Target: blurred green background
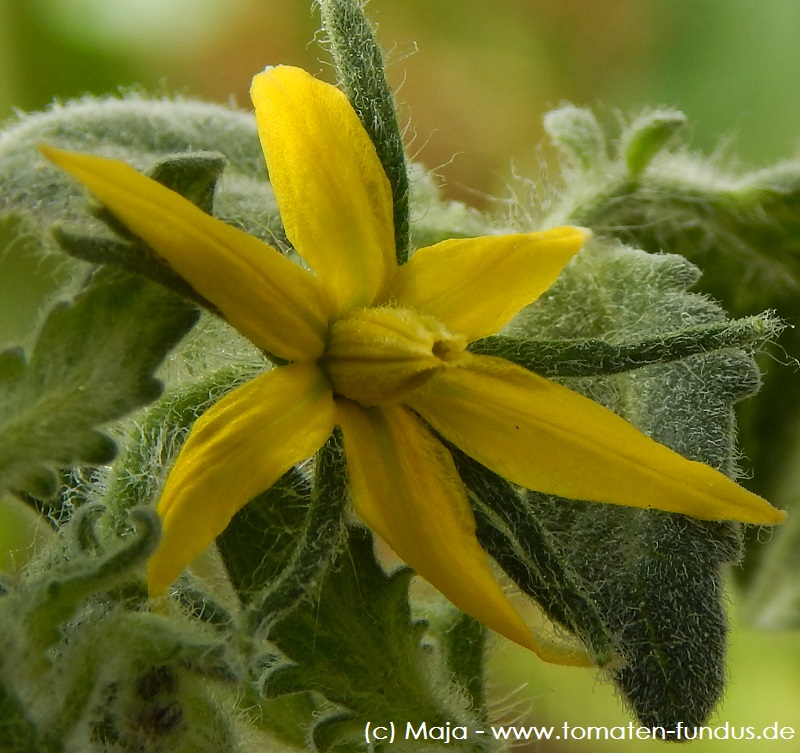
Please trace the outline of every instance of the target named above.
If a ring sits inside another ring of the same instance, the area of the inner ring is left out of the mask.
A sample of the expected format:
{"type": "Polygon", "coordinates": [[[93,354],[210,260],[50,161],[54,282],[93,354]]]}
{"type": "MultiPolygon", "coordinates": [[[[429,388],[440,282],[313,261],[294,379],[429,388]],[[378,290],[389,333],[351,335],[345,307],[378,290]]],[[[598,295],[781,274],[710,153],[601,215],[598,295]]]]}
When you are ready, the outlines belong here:
{"type": "MultiPolygon", "coordinates": [[[[736,154],[744,166],[758,166],[795,154],[800,126],[800,4],[793,0],[413,0],[372,0],[368,6],[389,60],[389,76],[398,93],[410,154],[440,174],[448,195],[484,208],[490,195],[503,197],[511,174],[536,179],[542,167],[542,113],[564,101],[593,106],[608,124],[649,104],[682,108],[693,124],[693,142],[700,150],[736,154]]],[[[0,118],[90,93],[112,94],[131,86],[166,94],[178,93],[249,106],[247,91],[251,76],[268,64],[298,64],[329,80],[333,74],[323,52],[314,42],[319,22],[309,0],[0,0],[0,118]]],[[[800,751],[800,640],[793,634],[760,634],[737,624],[731,651],[731,691],[714,724],[795,726],[798,738],[790,742],[693,744],[692,750],[800,751]]],[[[505,646],[495,658],[498,697],[525,682],[528,688],[514,691],[507,705],[509,719],[522,715],[532,723],[627,724],[608,688],[587,671],[551,669],[505,646]]],[[[12,248],[0,257],[0,344],[25,338],[58,272],[12,248]]],[[[531,746],[532,751],[648,750],[664,744],[611,742],[599,745],[583,742],[531,746]]]]}

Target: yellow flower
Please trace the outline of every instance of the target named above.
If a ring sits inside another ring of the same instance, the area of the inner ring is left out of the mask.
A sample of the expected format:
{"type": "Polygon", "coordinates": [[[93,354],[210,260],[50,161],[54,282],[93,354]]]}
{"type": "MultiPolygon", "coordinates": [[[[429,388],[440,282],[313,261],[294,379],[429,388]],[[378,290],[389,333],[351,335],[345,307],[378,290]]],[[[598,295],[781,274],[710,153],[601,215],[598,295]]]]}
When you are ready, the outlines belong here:
{"type": "Polygon", "coordinates": [[[708,466],[688,460],[652,440],[612,412],[566,388],[498,358],[470,354],[466,344],[496,332],[549,287],[585,241],[586,231],[569,227],[538,233],[449,240],[417,251],[406,265],[396,265],[391,189],[371,141],[342,92],[298,69],[278,66],[255,77],[252,90],[258,128],[286,234],[309,269],[303,268],[266,244],[202,212],[185,199],[118,161],[43,147],[44,154],[87,186],[129,229],[144,240],[254,344],[290,363],[266,372],[223,398],[197,421],[167,481],[158,507],[164,535],[147,571],[152,594],[162,593],[187,565],[223,531],[235,513],[297,463],[316,453],[338,424],[343,434],[351,499],[357,513],[407,563],[461,609],[489,627],[551,660],[565,658],[534,638],[500,587],[476,538],[473,514],[450,454],[428,426],[476,460],[517,485],[569,498],[661,509],[707,519],[729,519],[765,524],[781,522],[783,514],[708,466]]]}

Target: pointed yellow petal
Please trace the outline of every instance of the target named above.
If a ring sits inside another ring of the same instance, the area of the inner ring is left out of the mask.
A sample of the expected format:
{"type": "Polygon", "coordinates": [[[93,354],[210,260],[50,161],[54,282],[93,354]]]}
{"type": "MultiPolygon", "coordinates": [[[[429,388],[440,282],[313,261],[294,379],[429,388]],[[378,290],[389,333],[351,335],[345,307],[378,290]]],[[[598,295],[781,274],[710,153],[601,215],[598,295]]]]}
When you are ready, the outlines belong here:
{"type": "Polygon", "coordinates": [[[132,232],[144,240],[205,298],[216,305],[229,322],[255,344],[287,360],[312,358],[322,353],[329,314],[325,297],[313,276],[263,242],[205,213],[183,197],[138,172],[124,162],[40,146],[43,155],[84,184],[132,232]]]}
{"type": "Polygon", "coordinates": [[[408,565],[427,580],[460,609],[511,640],[536,651],[539,646],[493,576],[486,555],[475,538],[475,522],[462,484],[448,452],[413,415],[398,405],[377,409],[368,409],[346,400],[337,402],[338,418],[343,434],[352,499],[358,513],[408,565]]]}
{"type": "Polygon", "coordinates": [[[151,594],[158,595],[164,591],[196,555],[200,553],[225,529],[233,515],[258,494],[273,485],[290,467],[315,453],[329,437],[335,422],[335,409],[330,388],[316,367],[303,364],[293,364],[270,371],[231,392],[198,419],[168,478],[158,508],[163,524],[162,540],[148,564],[148,581],[151,594]]]}
{"type": "Polygon", "coordinates": [[[336,88],[314,78],[302,69],[278,66],[254,77],[251,92],[261,141],[286,233],[297,250],[320,277],[338,312],[369,305],[386,286],[395,268],[392,191],[372,142],[344,94],[336,88]]]}
{"type": "Polygon", "coordinates": [[[389,295],[396,305],[423,312],[437,318],[450,329],[466,336],[469,342],[497,332],[520,310],[531,303],[553,284],[569,260],[579,251],[589,234],[585,229],[563,226],[546,232],[448,240],[417,251],[408,262],[399,269],[389,295]]]}
{"type": "Polygon", "coordinates": [[[542,492],[577,499],[659,509],[711,520],[734,520],[758,524],[775,524],[783,521],[785,514],[707,465],[687,459],[656,442],[606,408],[559,385],[500,359],[468,354],[463,367],[446,370],[432,377],[423,389],[405,400],[442,435],[476,460],[516,484],[542,492]]]}

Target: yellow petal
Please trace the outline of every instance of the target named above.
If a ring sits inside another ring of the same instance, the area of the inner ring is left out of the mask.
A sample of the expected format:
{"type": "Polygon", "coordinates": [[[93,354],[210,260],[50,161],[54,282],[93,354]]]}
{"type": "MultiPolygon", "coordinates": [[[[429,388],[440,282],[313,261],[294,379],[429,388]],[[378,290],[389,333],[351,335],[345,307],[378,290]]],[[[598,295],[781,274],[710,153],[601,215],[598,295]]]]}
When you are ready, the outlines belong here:
{"type": "Polygon", "coordinates": [[[163,524],[162,541],[148,564],[148,583],[153,596],[162,593],[194,557],[200,553],[225,529],[233,515],[258,494],[272,486],[290,467],[315,453],[329,437],[335,422],[335,408],[327,381],[314,365],[294,364],[270,371],[231,392],[198,419],[168,478],[158,508],[163,524]]]}
{"type": "Polygon", "coordinates": [[[465,335],[470,342],[498,331],[520,310],[531,303],[554,283],[564,267],[583,245],[589,234],[585,229],[563,226],[546,232],[448,240],[417,251],[408,262],[399,269],[388,296],[399,306],[417,310],[437,318],[451,330],[465,335]]]}
{"type": "MultiPolygon", "coordinates": [[[[397,555],[460,609],[507,638],[551,659],[559,651],[551,646],[539,646],[493,576],[489,563],[475,536],[475,523],[464,489],[449,453],[411,413],[397,405],[381,408],[363,408],[350,401],[341,400],[337,402],[339,424],[343,433],[351,495],[356,510],[363,520],[384,539],[397,555]]],[[[563,664],[563,652],[557,657],[563,664]]],[[[586,664],[584,656],[577,663],[586,664]]]]}
{"type": "Polygon", "coordinates": [[[783,521],[785,514],[707,465],[687,459],[651,439],[606,408],[559,385],[500,359],[469,354],[463,367],[436,373],[420,391],[406,398],[406,402],[446,438],[476,460],[512,482],[537,491],[575,499],[659,509],[711,520],[734,520],[758,524],[775,524],[783,521]]]}
{"type": "Polygon", "coordinates": [[[370,305],[386,286],[396,267],[391,189],[372,142],[344,94],[336,88],[314,78],[302,69],[278,66],[254,77],[251,92],[261,141],[286,233],[296,249],[320,277],[338,313],[354,308],[370,305]]]}
{"type": "Polygon", "coordinates": [[[199,293],[217,307],[231,324],[255,344],[287,360],[313,358],[322,352],[329,313],[324,295],[313,276],[263,242],[203,212],[189,201],[120,161],[41,146],[40,150],[49,160],[72,175],[93,192],[110,211],[163,258],[199,293]]]}

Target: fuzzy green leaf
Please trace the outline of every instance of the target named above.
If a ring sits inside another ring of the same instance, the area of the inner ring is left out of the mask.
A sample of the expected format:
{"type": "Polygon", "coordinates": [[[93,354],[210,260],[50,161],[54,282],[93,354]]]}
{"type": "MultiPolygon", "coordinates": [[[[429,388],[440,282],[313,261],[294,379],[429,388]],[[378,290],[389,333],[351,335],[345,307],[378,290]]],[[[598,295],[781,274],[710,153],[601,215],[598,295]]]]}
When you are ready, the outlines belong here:
{"type": "Polygon", "coordinates": [[[568,163],[580,172],[592,172],[604,166],[607,160],[606,139],[599,123],[591,111],[569,105],[546,113],[544,117],[544,128],[561,151],[568,163]]]}
{"type": "MultiPolygon", "coordinates": [[[[213,207],[214,215],[283,250],[291,248],[283,230],[251,112],[197,101],[154,99],[128,94],[122,98],[84,99],[8,122],[0,133],[0,218],[14,218],[16,236],[35,241],[36,249],[45,254],[58,251],[49,229],[56,224],[80,235],[74,225],[87,223],[85,191],[77,182],[39,156],[37,146],[44,141],[57,147],[122,159],[147,174],[166,160],[195,159],[199,155],[220,155],[225,161],[225,180],[215,187],[213,207]]],[[[393,187],[397,246],[402,257],[410,247],[426,245],[456,235],[480,235],[486,225],[461,204],[441,201],[430,175],[420,167],[414,166],[414,187],[410,186],[405,157],[391,93],[383,77],[381,58],[370,28],[356,0],[331,0],[324,9],[329,22],[328,30],[344,86],[378,150],[393,187]],[[345,49],[353,33],[355,42],[349,54],[345,49]],[[409,219],[409,205],[413,200],[413,223],[409,219]],[[333,7],[339,15],[330,21],[333,7]]],[[[90,225],[83,232],[95,235],[96,226],[90,225]]],[[[185,190],[185,180],[175,188],[185,190]]]]}
{"type": "Polygon", "coordinates": [[[681,112],[668,110],[664,111],[659,110],[643,113],[630,124],[623,135],[620,151],[623,155],[630,175],[636,177],[647,167],[655,156],[671,142],[676,135],[686,127],[686,118],[681,112]]]}
{"type": "Polygon", "coordinates": [[[273,625],[268,636],[287,658],[275,666],[267,676],[265,690],[269,696],[313,690],[342,707],[348,716],[336,715],[334,725],[318,731],[318,737],[332,747],[336,742],[335,728],[343,734],[370,721],[405,723],[436,725],[457,724],[457,704],[446,708],[445,684],[435,690],[431,684],[431,662],[421,645],[425,625],[412,622],[408,601],[408,586],[413,573],[404,567],[387,575],[374,559],[372,537],[362,530],[353,530],[348,547],[321,584],[316,598],[307,600],[273,625]]]}
{"type": "Polygon", "coordinates": [[[483,722],[488,716],[485,681],[485,669],[484,665],[487,633],[487,629],[477,621],[465,614],[461,614],[458,618],[446,631],[444,637],[445,658],[447,666],[452,673],[454,682],[466,693],[472,708],[483,722]]]}
{"type": "Polygon", "coordinates": [[[478,538],[481,544],[523,591],[533,598],[555,622],[566,627],[583,640],[599,665],[605,665],[613,659],[614,638],[598,607],[591,598],[581,578],[559,546],[559,536],[547,530],[530,506],[510,484],[462,453],[455,447],[450,448],[460,474],[468,488],[476,517],[478,538]]]}
{"type": "MultiPolygon", "coordinates": [[[[58,639],[60,626],[71,618],[92,595],[111,587],[130,577],[136,566],[142,564],[156,548],[160,532],[160,521],[153,510],[140,508],[132,512],[132,517],[137,525],[136,534],[128,539],[115,551],[99,559],[77,559],[64,568],[55,578],[50,574],[39,582],[32,584],[31,591],[21,608],[25,614],[24,619],[27,635],[32,645],[41,650],[48,647],[58,639]]],[[[94,517],[91,508],[83,507],[79,514],[94,517]]]]}
{"type": "Polygon", "coordinates": [[[56,304],[44,321],[27,364],[19,350],[6,351],[0,358],[0,486],[39,494],[54,486],[53,468],[107,463],[115,454],[115,443],[98,429],[158,397],[162,385],[152,374],[168,352],[196,321],[196,310],[173,294],[137,276],[110,270],[97,271],[72,301],[56,304]]]}

